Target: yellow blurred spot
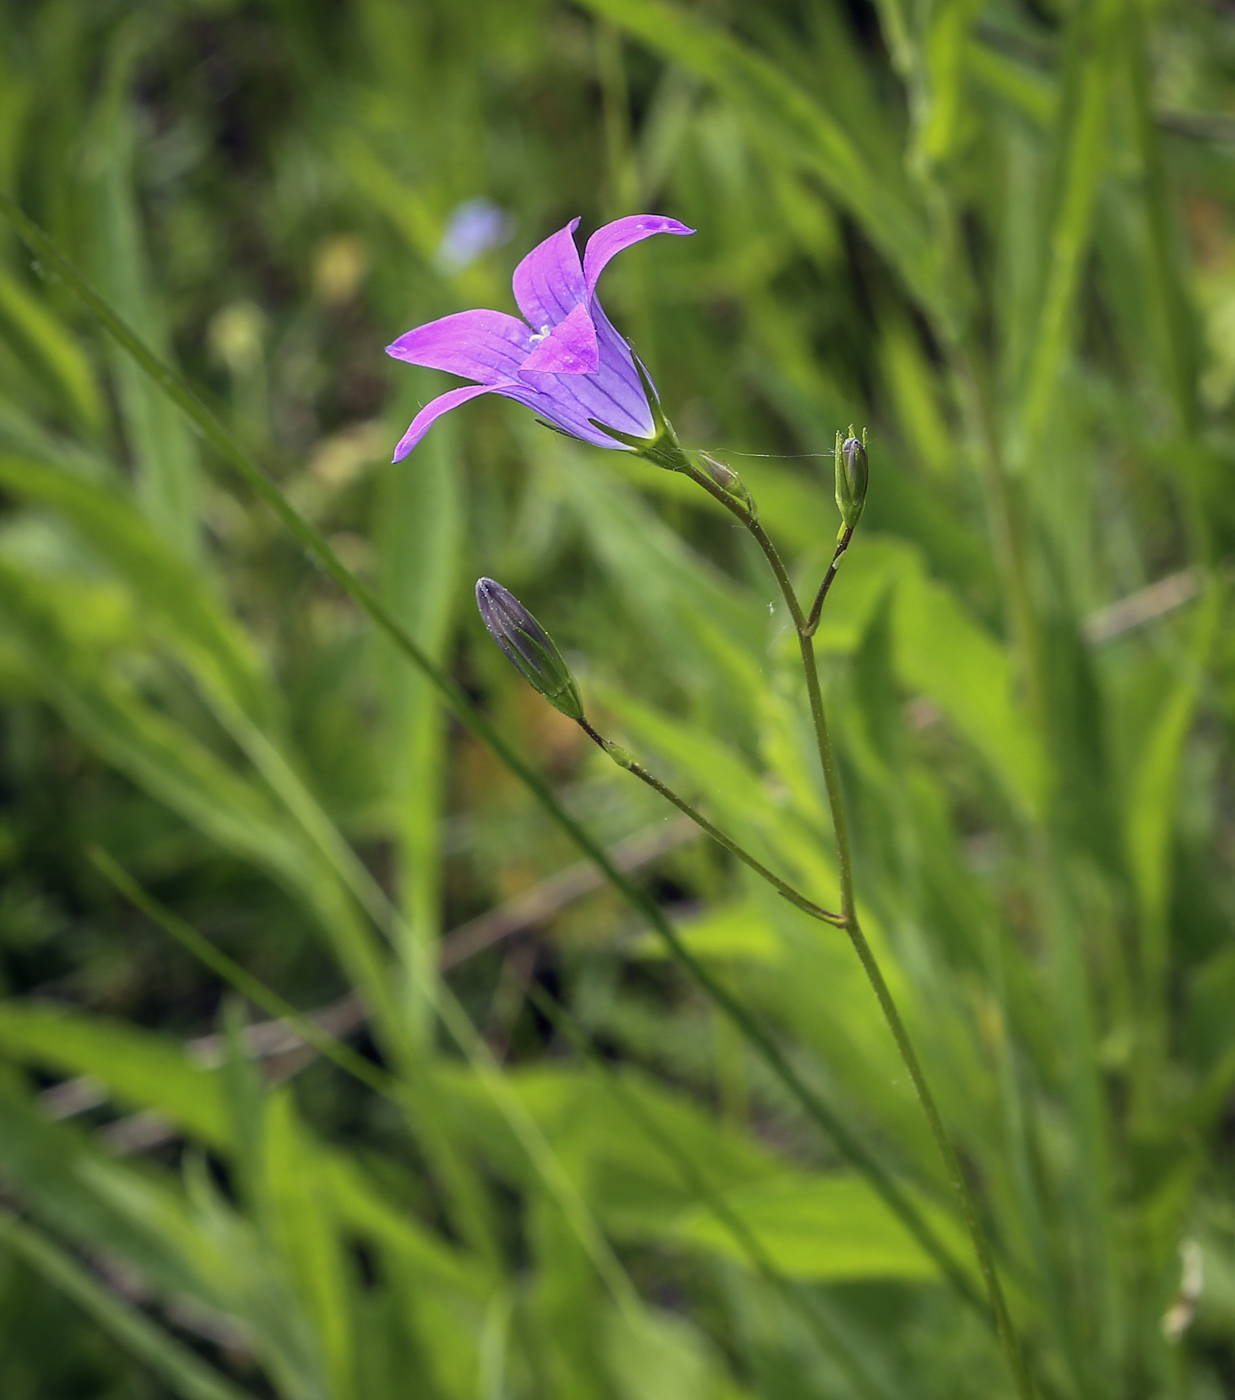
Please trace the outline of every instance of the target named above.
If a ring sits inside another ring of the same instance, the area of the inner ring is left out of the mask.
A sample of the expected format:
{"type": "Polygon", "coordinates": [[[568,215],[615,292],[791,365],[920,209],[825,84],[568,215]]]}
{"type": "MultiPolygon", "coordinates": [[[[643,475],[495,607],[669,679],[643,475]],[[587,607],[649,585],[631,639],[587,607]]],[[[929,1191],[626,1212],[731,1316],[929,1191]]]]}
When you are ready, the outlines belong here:
{"type": "Polygon", "coordinates": [[[315,295],[328,305],[335,306],[345,304],[354,297],[369,268],[370,260],[368,248],[362,239],[352,233],[332,236],[319,245],[315,258],[313,272],[313,284],[315,295]]]}
{"type": "Polygon", "coordinates": [[[388,455],[388,433],[381,422],[368,422],[353,425],[320,441],[313,451],[308,470],[314,480],[332,491],[339,490],[354,480],[364,468],[388,455]]]}
{"type": "Polygon", "coordinates": [[[208,328],[208,346],[214,359],[225,366],[233,375],[242,376],[252,372],[262,361],[267,325],[266,316],[257,305],[245,299],[223,308],[211,319],[208,328]]]}

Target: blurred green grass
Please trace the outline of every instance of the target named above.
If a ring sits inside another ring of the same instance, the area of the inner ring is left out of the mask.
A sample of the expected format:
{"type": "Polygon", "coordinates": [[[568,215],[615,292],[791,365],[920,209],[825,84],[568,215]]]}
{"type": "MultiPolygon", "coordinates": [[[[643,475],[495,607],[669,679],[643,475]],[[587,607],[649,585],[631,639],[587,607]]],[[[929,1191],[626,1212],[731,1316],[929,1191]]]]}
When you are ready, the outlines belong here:
{"type": "MultiPolygon", "coordinates": [[[[380,348],[409,326],[470,305],[510,309],[509,272],[525,250],[577,214],[585,227],[654,207],[700,230],[630,251],[605,274],[604,305],[647,360],[683,441],[733,455],[804,587],[823,571],[837,523],[824,451],[849,421],[871,425],[872,494],[818,639],[857,847],[862,908],[976,1187],[1042,1396],[1207,1399],[1235,1392],[1233,663],[1228,582],[1235,524],[1235,247],[1230,209],[1235,23],[1220,5],[1112,0],[513,4],[430,0],[144,4],[0,0],[0,187],[13,193],[148,343],[179,366],[296,504],[606,843],[642,842],[641,880],[711,969],[769,1024],[797,1067],[968,1257],[929,1138],[853,954],[694,840],[510,674],[470,609],[471,581],[491,574],[531,605],[577,665],[590,709],[769,863],[827,904],[837,881],[790,638],[759,556],[678,477],[550,435],[512,404],[483,400],[457,412],[396,469],[389,450],[442,378],[388,362],[380,348]],[[451,216],[479,198],[501,210],[504,237],[468,262],[449,254],[451,216]]],[[[572,846],[251,499],[235,491],[175,408],[6,230],[0,241],[0,1388],[6,1396],[551,1397],[956,1397],[1012,1394],[992,1341],[898,1224],[613,895],[572,867],[572,846]],[[299,1008],[319,1008],[399,1085],[397,1106],[275,1036],[100,877],[87,848],[100,844],[163,903],[299,1008]],[[476,918],[493,941],[445,977],[503,1071],[498,1081],[437,1025],[420,990],[476,918]],[[593,1061],[527,998],[559,1000],[602,1053],[593,1061]]]]}

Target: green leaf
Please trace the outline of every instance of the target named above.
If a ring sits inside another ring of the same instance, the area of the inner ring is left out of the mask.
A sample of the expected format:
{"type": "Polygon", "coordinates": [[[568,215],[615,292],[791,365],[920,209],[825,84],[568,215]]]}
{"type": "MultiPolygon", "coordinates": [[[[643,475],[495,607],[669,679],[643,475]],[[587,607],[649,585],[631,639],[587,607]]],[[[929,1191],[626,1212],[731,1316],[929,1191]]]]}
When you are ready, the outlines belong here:
{"type": "Polygon", "coordinates": [[[1016,61],[977,37],[971,37],[967,46],[966,61],[972,77],[1040,127],[1047,127],[1055,120],[1058,104],[1058,89],[1052,79],[1033,67],[1016,61]]]}
{"type": "MultiPolygon", "coordinates": [[[[402,1003],[416,1042],[422,1045],[430,1033],[432,998],[421,989],[435,983],[441,930],[440,836],[446,770],[443,714],[427,678],[402,665],[393,650],[385,645],[389,786],[398,823],[398,894],[403,917],[400,951],[408,981],[402,1003]]],[[[398,463],[387,468],[381,485],[376,533],[380,550],[383,593],[391,609],[434,661],[442,662],[452,630],[462,562],[465,497],[457,436],[450,421],[440,424],[418,452],[415,472],[398,463]]]]}
{"type": "MultiPolygon", "coordinates": [[[[792,1176],[725,1194],[725,1202],[752,1232],[779,1271],[793,1278],[824,1280],[891,1278],[929,1282],[939,1276],[934,1264],[909,1233],[864,1181],[855,1176],[792,1176]]],[[[746,1263],[750,1262],[719,1218],[701,1205],[682,1213],[673,1230],[675,1237],[746,1263]]],[[[933,1223],[953,1236],[961,1253],[961,1237],[949,1221],[941,1217],[933,1223]]]]}
{"type": "Polygon", "coordinates": [[[7,1067],[0,1083],[0,1163],[8,1189],[26,1212],[80,1247],[121,1257],[157,1290],[194,1297],[205,1306],[219,1306],[219,1298],[202,1279],[210,1276],[195,1238],[197,1232],[183,1202],[165,1181],[139,1172],[96,1149],[79,1127],[50,1121],[17,1084],[17,1076],[7,1067]]]}
{"type": "MultiPolygon", "coordinates": [[[[151,271],[134,190],[135,138],[127,103],[132,67],[144,38],[144,16],[112,48],[108,70],[94,116],[93,192],[97,217],[99,276],[123,318],[166,359],[170,349],[170,334],[151,271]]],[[[197,554],[198,465],[196,444],[181,416],[161,391],[118,347],[111,347],[125,428],[137,467],[137,495],[152,523],[179,552],[191,558],[197,554]]]]}
{"type": "Polygon", "coordinates": [[[106,417],[103,401],[90,360],[45,302],[32,295],[19,281],[0,267],[0,325],[42,366],[89,435],[96,436],[102,431],[106,417]]]}
{"type": "Polygon", "coordinates": [[[316,1162],[286,1090],[266,1098],[262,1138],[263,1177],[259,1197],[262,1215],[312,1322],[315,1344],[321,1355],[323,1371],[322,1392],[333,1400],[351,1400],[355,1395],[355,1362],[352,1331],[351,1266],[338,1231],[328,1186],[315,1169],[316,1162]]]}
{"type": "MultiPolygon", "coordinates": [[[[692,952],[703,958],[730,958],[774,963],[783,960],[785,950],[774,927],[762,917],[762,912],[749,900],[734,900],[711,908],[706,913],[683,924],[680,931],[683,941],[692,952]]],[[[660,941],[646,934],[638,940],[637,949],[643,957],[663,959],[668,956],[660,941]]]]}
{"type": "Polygon", "coordinates": [[[982,6],[982,0],[937,0],[931,9],[923,51],[926,85],[929,99],[920,115],[915,150],[930,165],[945,164],[956,152],[965,107],[964,86],[967,75],[966,54],[970,30],[982,6]]]}
{"type": "Polygon", "coordinates": [[[651,1308],[636,1317],[612,1313],[604,1329],[602,1345],[607,1367],[620,1400],[738,1400],[738,1389],[727,1382],[716,1355],[698,1328],[679,1314],[651,1308]]]}
{"type": "Polygon", "coordinates": [[[152,1111],[210,1146],[224,1146],[230,1136],[216,1072],[192,1061],[178,1042],[112,1019],[49,1004],[9,1001],[0,1003],[0,1053],[17,1060],[71,1075],[86,1075],[102,1084],[117,1104],[131,1111],[152,1111]]]}
{"type": "Polygon", "coordinates": [[[1012,444],[1012,462],[1024,470],[1039,449],[1070,338],[1073,312],[1092,231],[1095,207],[1108,155],[1111,89],[1117,44],[1123,22],[1121,0],[1096,0],[1075,9],[1070,18],[1064,99],[1059,112],[1058,149],[1059,172],[1054,216],[1048,239],[1036,327],[1032,333],[1012,444]]]}
{"type": "Polygon", "coordinates": [[[907,688],[922,693],[938,705],[962,737],[975,747],[1024,816],[1040,815],[1045,797],[1045,760],[1026,713],[1015,696],[1012,665],[1007,650],[967,615],[950,590],[930,579],[920,568],[907,568],[896,587],[892,608],[893,658],[898,677],[907,688]]]}
{"type": "Polygon", "coordinates": [[[1193,622],[1193,636],[1170,689],[1138,747],[1140,757],[1133,772],[1125,812],[1125,842],[1129,869],[1139,905],[1141,928],[1141,961],[1149,1007],[1159,1007],[1166,993],[1165,980],[1169,965],[1168,924],[1180,770],[1226,601],[1224,587],[1212,582],[1193,622]]]}
{"type": "Polygon", "coordinates": [[[214,839],[299,884],[306,876],[296,844],[279,822],[271,803],[261,791],[238,776],[188,731],[159,712],[87,648],[90,608],[100,590],[80,581],[69,592],[0,561],[0,627],[18,647],[45,694],[89,746],[214,839]]]}

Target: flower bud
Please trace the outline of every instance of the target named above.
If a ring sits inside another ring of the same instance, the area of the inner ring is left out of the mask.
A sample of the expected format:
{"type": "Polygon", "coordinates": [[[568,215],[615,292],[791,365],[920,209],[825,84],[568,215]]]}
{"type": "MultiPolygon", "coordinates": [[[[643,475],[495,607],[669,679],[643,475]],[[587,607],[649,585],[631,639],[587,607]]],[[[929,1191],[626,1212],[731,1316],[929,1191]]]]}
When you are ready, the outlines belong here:
{"type": "Polygon", "coordinates": [[[842,532],[856,528],[864,507],[868,482],[868,466],[865,428],[860,442],[857,438],[851,424],[848,436],[843,439],[837,432],[835,451],[835,498],[842,517],[842,532]]]}
{"type": "Polygon", "coordinates": [[[519,672],[538,693],[562,713],[575,721],[583,718],[583,706],[576,682],[552,640],[528,610],[506,589],[491,579],[481,577],[476,586],[477,603],[482,618],[491,636],[519,672]]]}
{"type": "Polygon", "coordinates": [[[738,473],[722,461],[705,452],[698,451],[699,460],[710,479],[728,494],[741,501],[747,508],[753,518],[757,518],[757,508],[749,490],[738,473]]]}

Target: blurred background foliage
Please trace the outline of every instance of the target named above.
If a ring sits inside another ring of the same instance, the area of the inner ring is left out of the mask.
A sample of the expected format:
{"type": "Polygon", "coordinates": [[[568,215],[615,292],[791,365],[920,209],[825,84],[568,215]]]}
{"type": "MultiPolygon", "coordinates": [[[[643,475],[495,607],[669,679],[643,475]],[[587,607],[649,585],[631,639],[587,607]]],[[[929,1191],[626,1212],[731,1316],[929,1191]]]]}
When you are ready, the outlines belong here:
{"type": "MultiPolygon", "coordinates": [[[[595,718],[813,897],[835,903],[835,865],[790,631],[760,556],[688,481],[551,435],[513,404],[483,399],[440,423],[405,464],[386,465],[395,440],[443,378],[387,361],[381,347],[410,326],[471,305],[508,309],[514,262],[553,229],[655,208],[699,230],[629,251],[605,275],[605,305],[649,365],[684,442],[732,452],[804,589],[823,572],[836,526],[827,453],[838,427],[871,426],[871,497],[820,630],[825,686],[855,828],[860,902],[982,1204],[1039,1393],[1061,1399],[1235,1396],[1235,809],[1229,563],[1235,543],[1235,15],[1216,0],[521,0],[4,1],[0,5],[0,187],[14,194],[141,336],[188,375],[292,499],[670,913],[697,955],[769,1025],[796,1067],[969,1258],[931,1141],[848,943],[752,884],[525,688],[485,637],[469,598],[481,572],[517,591],[571,655],[595,718]]],[[[78,1396],[284,1399],[988,1397],[1012,1393],[990,1334],[879,1199],[513,779],[226,474],[173,406],[7,231],[0,235],[0,1390],[8,1400],[78,1396]],[[228,988],[100,873],[97,846],[190,927],[391,1076],[366,1088],[228,988]],[[482,1040],[430,1012],[438,971],[482,1040]]]]}

